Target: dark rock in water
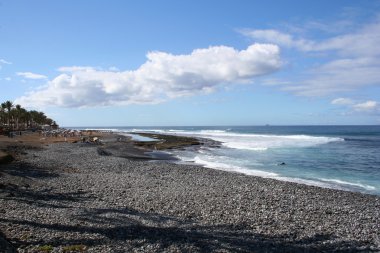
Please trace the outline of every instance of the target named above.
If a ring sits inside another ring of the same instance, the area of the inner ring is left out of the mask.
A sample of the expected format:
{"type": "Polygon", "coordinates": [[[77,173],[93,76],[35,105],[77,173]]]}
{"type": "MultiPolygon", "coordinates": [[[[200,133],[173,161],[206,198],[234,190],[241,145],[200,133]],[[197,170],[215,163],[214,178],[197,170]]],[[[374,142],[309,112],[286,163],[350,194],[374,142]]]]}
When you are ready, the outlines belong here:
{"type": "Polygon", "coordinates": [[[282,162],[277,165],[283,166],[287,164],[284,162],[282,162]]]}

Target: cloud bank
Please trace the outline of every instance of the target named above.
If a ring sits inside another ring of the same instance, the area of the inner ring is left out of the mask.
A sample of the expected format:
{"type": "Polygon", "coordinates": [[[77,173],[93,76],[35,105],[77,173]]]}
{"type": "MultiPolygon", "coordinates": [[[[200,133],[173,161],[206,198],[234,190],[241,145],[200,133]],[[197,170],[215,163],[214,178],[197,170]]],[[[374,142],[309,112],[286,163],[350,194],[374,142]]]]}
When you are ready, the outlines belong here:
{"type": "Polygon", "coordinates": [[[61,73],[56,77],[48,81],[45,87],[31,92],[15,101],[25,106],[39,107],[44,106],[83,107],[152,103],[158,103],[173,98],[211,92],[221,86],[247,82],[251,81],[254,77],[271,73],[277,70],[281,67],[280,51],[278,46],[270,44],[254,44],[243,50],[237,50],[231,47],[223,46],[216,46],[203,49],[196,49],[191,54],[183,55],[175,55],[164,52],[151,52],[147,54],[147,61],[137,69],[124,71],[102,70],[91,67],[74,66],[70,67],[62,67],[58,69],[61,73]]]}
{"type": "Polygon", "coordinates": [[[372,22],[362,25],[355,30],[351,29],[345,32],[340,32],[340,34],[317,40],[306,39],[302,35],[292,34],[277,30],[261,30],[247,29],[239,31],[245,35],[256,41],[276,44],[283,48],[294,50],[302,55],[298,57],[313,59],[320,64],[310,67],[306,72],[300,73],[307,77],[296,83],[286,85],[283,89],[302,96],[323,96],[333,94],[337,92],[344,92],[356,90],[366,86],[380,86],[380,21],[379,18],[372,22]]]}

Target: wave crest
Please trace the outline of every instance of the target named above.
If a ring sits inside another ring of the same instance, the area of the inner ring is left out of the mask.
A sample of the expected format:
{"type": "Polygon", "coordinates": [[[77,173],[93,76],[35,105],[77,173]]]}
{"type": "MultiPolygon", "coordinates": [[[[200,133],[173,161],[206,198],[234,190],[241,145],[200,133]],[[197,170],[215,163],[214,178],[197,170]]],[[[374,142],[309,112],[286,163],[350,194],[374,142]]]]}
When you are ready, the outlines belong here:
{"type": "Polygon", "coordinates": [[[208,168],[217,169],[225,171],[236,172],[242,173],[248,175],[257,176],[267,178],[271,178],[276,177],[279,175],[278,174],[270,172],[262,171],[263,170],[248,169],[239,166],[218,162],[202,159],[201,157],[197,156],[193,159],[196,164],[202,165],[208,168]]]}
{"type": "Polygon", "coordinates": [[[194,136],[199,137],[213,139],[213,140],[221,142],[225,147],[237,149],[243,149],[255,151],[264,151],[271,148],[282,148],[303,147],[307,147],[325,144],[332,142],[340,141],[344,141],[344,138],[332,137],[319,136],[299,135],[281,135],[259,134],[252,134],[227,132],[224,130],[203,130],[199,131],[172,131],[171,133],[194,136]]]}

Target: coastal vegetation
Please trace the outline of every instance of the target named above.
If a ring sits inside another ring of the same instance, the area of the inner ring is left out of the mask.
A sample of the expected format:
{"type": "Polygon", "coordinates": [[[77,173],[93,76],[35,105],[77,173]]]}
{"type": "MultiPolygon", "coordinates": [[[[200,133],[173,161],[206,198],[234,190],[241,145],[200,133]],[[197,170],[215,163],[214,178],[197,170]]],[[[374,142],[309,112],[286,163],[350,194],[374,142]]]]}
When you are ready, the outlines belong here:
{"type": "Polygon", "coordinates": [[[22,107],[21,105],[17,104],[16,105],[12,102],[8,100],[2,103],[0,109],[0,133],[3,132],[16,131],[30,129],[36,129],[41,128],[45,125],[54,126],[58,125],[52,119],[48,117],[42,112],[34,110],[29,111],[22,107]]]}

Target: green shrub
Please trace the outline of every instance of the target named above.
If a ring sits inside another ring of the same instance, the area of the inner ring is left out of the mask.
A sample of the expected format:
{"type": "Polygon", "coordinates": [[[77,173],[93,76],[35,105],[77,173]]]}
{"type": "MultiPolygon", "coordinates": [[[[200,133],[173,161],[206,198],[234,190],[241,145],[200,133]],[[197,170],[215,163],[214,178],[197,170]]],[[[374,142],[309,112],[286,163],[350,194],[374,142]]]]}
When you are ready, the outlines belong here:
{"type": "Polygon", "coordinates": [[[63,247],[63,252],[67,253],[72,252],[83,252],[87,251],[87,247],[84,245],[71,245],[63,247]]]}
{"type": "Polygon", "coordinates": [[[41,246],[40,246],[36,249],[40,252],[51,252],[53,250],[53,246],[49,245],[43,245],[41,246]]]}

